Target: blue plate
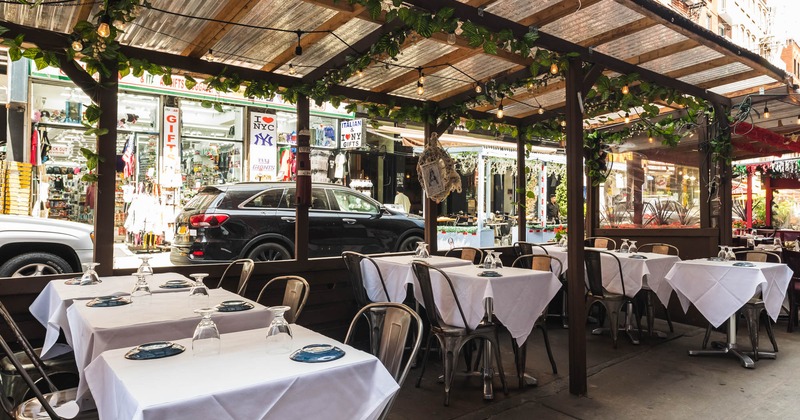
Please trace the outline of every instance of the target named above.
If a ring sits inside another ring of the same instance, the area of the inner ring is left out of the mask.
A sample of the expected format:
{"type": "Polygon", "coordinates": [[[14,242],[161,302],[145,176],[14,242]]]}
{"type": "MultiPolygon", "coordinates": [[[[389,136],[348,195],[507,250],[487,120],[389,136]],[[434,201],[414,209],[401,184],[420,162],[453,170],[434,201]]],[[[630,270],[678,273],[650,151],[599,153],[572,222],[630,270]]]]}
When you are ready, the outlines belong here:
{"type": "Polygon", "coordinates": [[[162,341],[143,344],[132,349],[125,354],[125,359],[136,360],[143,360],[163,358],[179,354],[185,351],[185,347],[181,345],[166,341],[162,341]]]}
{"type": "Polygon", "coordinates": [[[66,280],[64,283],[67,285],[80,285],[81,283],[80,278],[73,278],[66,280]]]}
{"type": "Polygon", "coordinates": [[[240,300],[229,300],[221,302],[216,308],[221,312],[232,312],[248,310],[254,308],[254,305],[248,302],[240,300]]]}
{"type": "Polygon", "coordinates": [[[290,355],[290,359],[295,361],[309,363],[315,363],[326,362],[338,359],[344,356],[345,352],[341,349],[332,345],[322,344],[312,344],[303,347],[290,355]]]}
{"type": "Polygon", "coordinates": [[[480,273],[477,275],[480,277],[502,277],[502,274],[499,273],[495,271],[484,271],[480,273]]]}
{"type": "Polygon", "coordinates": [[[726,260],[718,257],[707,257],[709,258],[705,258],[709,261],[717,261],[722,262],[726,260]]]}
{"type": "Polygon", "coordinates": [[[93,299],[87,302],[85,306],[92,307],[110,307],[126,305],[131,303],[130,299],[125,298],[120,296],[102,296],[93,299]]]}
{"type": "Polygon", "coordinates": [[[162,288],[175,289],[189,288],[193,285],[190,281],[186,280],[176,279],[178,280],[169,280],[163,284],[158,287],[162,288]]]}
{"type": "Polygon", "coordinates": [[[643,260],[647,259],[647,257],[643,255],[635,254],[632,255],[628,257],[631,259],[639,259],[643,260]]]}
{"type": "Polygon", "coordinates": [[[733,264],[733,266],[738,267],[755,267],[755,264],[754,264],[750,262],[737,262],[733,264]]]}

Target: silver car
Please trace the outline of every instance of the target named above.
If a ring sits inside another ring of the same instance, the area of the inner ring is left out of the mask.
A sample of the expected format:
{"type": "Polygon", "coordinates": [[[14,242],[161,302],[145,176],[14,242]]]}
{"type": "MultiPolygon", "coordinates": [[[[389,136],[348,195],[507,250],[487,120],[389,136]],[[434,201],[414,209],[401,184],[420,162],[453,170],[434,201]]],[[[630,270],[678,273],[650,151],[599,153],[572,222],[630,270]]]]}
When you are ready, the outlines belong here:
{"type": "Polygon", "coordinates": [[[79,223],[50,219],[11,215],[0,215],[0,277],[16,277],[81,272],[81,264],[93,261],[93,227],[79,223]]]}

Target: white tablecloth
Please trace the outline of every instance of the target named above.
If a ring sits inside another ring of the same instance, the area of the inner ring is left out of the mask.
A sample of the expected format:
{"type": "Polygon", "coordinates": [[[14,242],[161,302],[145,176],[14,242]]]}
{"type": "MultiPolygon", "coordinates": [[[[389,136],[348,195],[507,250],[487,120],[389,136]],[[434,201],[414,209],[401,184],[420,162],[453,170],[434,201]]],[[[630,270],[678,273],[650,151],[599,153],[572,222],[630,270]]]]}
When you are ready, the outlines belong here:
{"type": "MultiPolygon", "coordinates": [[[[104,351],[111,349],[128,348],[149,342],[165,340],[176,340],[192,336],[200,318],[189,305],[188,293],[161,293],[153,295],[150,304],[138,306],[136,302],[126,305],[114,307],[88,307],[84,304],[75,304],[69,307],[67,314],[77,366],[81,376],[78,390],[79,396],[83,396],[87,389],[83,371],[87,365],[104,351]]],[[[272,313],[265,307],[256,303],[254,309],[236,312],[218,312],[211,316],[221,333],[233,332],[266,327],[272,321],[272,313]]],[[[210,289],[210,305],[214,306],[225,300],[238,299],[246,300],[235,294],[223,289],[210,289]]]]}
{"type": "MultiPolygon", "coordinates": [[[[412,255],[397,256],[373,258],[378,266],[384,279],[389,296],[391,302],[402,303],[406,297],[407,284],[417,284],[412,268],[412,261],[416,258],[412,255]]],[[[387,301],[374,266],[366,260],[361,263],[365,286],[368,296],[373,303],[387,301]]],[[[463,260],[459,258],[435,256],[421,260],[428,264],[438,268],[473,265],[471,261],[463,260]]]]}
{"type": "MultiPolygon", "coordinates": [[[[535,322],[550,301],[560,289],[561,284],[553,273],[510,267],[497,270],[503,277],[479,277],[478,274],[484,270],[471,265],[465,266],[453,267],[442,269],[452,281],[463,310],[469,328],[476,328],[486,314],[485,299],[493,298],[493,314],[510,332],[519,345],[523,345],[532,330],[535,322]]],[[[446,283],[438,272],[431,271],[431,282],[437,307],[443,320],[450,325],[464,327],[458,309],[446,283]]],[[[417,300],[422,304],[422,298],[418,295],[417,300]]]]}
{"type": "Polygon", "coordinates": [[[721,262],[702,259],[679,262],[674,265],[665,278],[676,292],[684,311],[688,311],[689,303],[694,304],[704,317],[715,327],[719,326],[745,304],[757,292],[761,290],[767,312],[776,321],[792,275],[791,269],[786,264],[754,262],[755,267],[735,267],[732,261],[721,262]]]}
{"type": "MultiPolygon", "coordinates": [[[[29,308],[32,315],[47,329],[41,357],[45,359],[57,356],[60,352],[54,345],[58,339],[60,330],[64,331],[68,344],[72,347],[71,336],[67,319],[67,308],[77,299],[90,299],[101,296],[114,295],[128,295],[132,290],[137,280],[134,275],[116,276],[102,277],[100,284],[82,286],[65,284],[65,280],[54,280],[48,283],[29,308]]],[[[178,279],[189,280],[185,276],[175,273],[161,273],[148,277],[148,283],[153,293],[168,292],[187,289],[163,289],[158,286],[169,280],[178,279]]]]}
{"type": "Polygon", "coordinates": [[[267,354],[264,328],[222,335],[222,351],[219,356],[192,357],[191,340],[177,340],[188,349],[179,355],[161,359],[133,361],[123,358],[128,348],[106,351],[86,368],[86,377],[97,404],[101,419],[152,419],[156,420],[201,419],[376,419],[389,400],[400,388],[381,363],[373,356],[296,325],[292,325],[293,337],[292,346],[296,349],[308,344],[325,343],[336,345],[346,352],[344,358],[324,363],[302,363],[291,361],[288,354],[267,354]]]}

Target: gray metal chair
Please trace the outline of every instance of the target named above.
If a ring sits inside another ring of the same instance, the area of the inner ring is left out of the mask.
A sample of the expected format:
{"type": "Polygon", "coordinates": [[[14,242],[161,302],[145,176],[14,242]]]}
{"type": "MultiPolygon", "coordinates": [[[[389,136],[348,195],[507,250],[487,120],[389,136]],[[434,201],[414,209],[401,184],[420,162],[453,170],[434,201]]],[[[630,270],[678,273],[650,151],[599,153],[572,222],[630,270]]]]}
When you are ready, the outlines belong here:
{"type": "Polygon", "coordinates": [[[437,307],[431,282],[430,271],[437,271],[443,278],[449,287],[442,288],[445,292],[449,290],[457,307],[463,325],[467,325],[466,318],[451,279],[441,270],[422,262],[414,261],[411,266],[418,281],[430,327],[430,332],[419,377],[416,383],[416,387],[420,386],[425,369],[432,341],[434,337],[438,340],[441,347],[442,359],[444,371],[445,397],[444,404],[448,407],[450,399],[450,390],[460,352],[464,345],[474,339],[488,340],[493,347],[504,393],[508,393],[499,347],[498,324],[485,320],[474,329],[453,326],[444,322],[437,307]]]}
{"type": "MultiPolygon", "coordinates": [[[[679,249],[674,245],[663,243],[647,243],[638,247],[638,252],[645,252],[649,251],[658,254],[679,256],[679,249]]],[[[654,302],[658,300],[654,298],[655,292],[647,286],[645,284],[642,289],[646,294],[645,298],[646,304],[646,309],[648,332],[652,334],[653,332],[654,316],[654,302]]],[[[670,332],[674,332],[674,328],[668,311],[665,307],[665,316],[670,332]]]]}
{"type": "Polygon", "coordinates": [[[637,247],[639,252],[648,252],[648,247],[650,252],[665,255],[674,255],[679,256],[679,249],[675,246],[670,244],[662,243],[647,243],[637,247]]]}
{"type": "MultiPolygon", "coordinates": [[[[622,308],[628,302],[633,303],[631,299],[625,295],[625,285],[623,279],[623,274],[620,261],[618,257],[612,253],[604,251],[584,250],[584,259],[586,270],[587,299],[586,312],[587,318],[592,306],[596,303],[600,303],[608,313],[613,344],[613,348],[617,349],[617,340],[619,325],[619,315],[622,308]],[[608,255],[612,257],[619,271],[619,279],[621,286],[622,294],[610,293],[605,289],[602,280],[602,255],[608,255]]],[[[641,332],[641,326],[637,327],[641,332]]],[[[636,316],[637,324],[639,318],[636,316]]]]}
{"type": "MultiPolygon", "coordinates": [[[[359,310],[372,302],[368,296],[364,284],[364,275],[361,264],[364,262],[373,266],[380,282],[385,299],[385,301],[390,301],[386,285],[379,268],[376,262],[370,257],[366,255],[350,251],[346,251],[341,254],[348,272],[355,300],[359,310]]],[[[376,346],[379,346],[380,340],[380,332],[378,328],[382,323],[383,311],[378,308],[362,313],[369,323],[371,330],[371,343],[376,346]]],[[[373,354],[378,350],[373,349],[373,354]]]]}
{"type": "Polygon", "coordinates": [[[230,270],[237,265],[241,265],[241,269],[237,286],[235,290],[231,289],[229,291],[235,291],[238,295],[243,296],[250,277],[254,269],[254,261],[251,259],[238,259],[231,262],[226,268],[222,274],[216,288],[221,288],[230,270]]]}
{"type": "Polygon", "coordinates": [[[484,252],[480,249],[472,247],[459,247],[448,250],[445,255],[446,257],[453,256],[457,254],[460,259],[468,261],[471,261],[476,264],[480,264],[483,260],[484,256],[484,252]]]}
{"type": "Polygon", "coordinates": [[[617,250],[617,245],[615,240],[611,238],[605,237],[589,237],[584,239],[584,243],[586,247],[605,248],[611,250],[617,250]]]}
{"type": "MultiPolygon", "coordinates": [[[[370,346],[374,355],[380,360],[401,388],[421,345],[423,328],[420,316],[413,310],[407,306],[399,303],[383,302],[369,304],[361,309],[354,317],[350,324],[344,343],[351,344],[357,322],[369,312],[380,312],[384,314],[381,325],[377,326],[380,330],[380,342],[370,346]],[[413,343],[410,349],[410,353],[404,362],[405,345],[409,337],[409,332],[412,332],[413,343]]],[[[387,404],[379,418],[384,420],[388,415],[397,393],[387,404]]]]}
{"type": "Polygon", "coordinates": [[[296,323],[307,301],[310,290],[310,284],[302,277],[293,275],[276,277],[267,282],[262,288],[256,300],[260,304],[263,295],[270,285],[277,282],[286,281],[286,285],[283,298],[282,305],[287,306],[290,308],[284,315],[288,323],[296,323]]]}

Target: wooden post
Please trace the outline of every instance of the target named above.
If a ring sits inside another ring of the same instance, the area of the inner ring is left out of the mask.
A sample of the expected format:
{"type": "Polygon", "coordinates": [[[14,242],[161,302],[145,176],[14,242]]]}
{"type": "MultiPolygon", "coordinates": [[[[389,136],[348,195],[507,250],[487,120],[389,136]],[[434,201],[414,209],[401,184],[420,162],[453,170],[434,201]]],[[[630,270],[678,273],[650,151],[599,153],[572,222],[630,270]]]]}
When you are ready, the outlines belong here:
{"type": "Polygon", "coordinates": [[[97,172],[99,178],[96,184],[94,208],[95,212],[94,225],[95,244],[94,253],[94,262],[100,263],[96,270],[100,276],[112,276],[114,257],[114,221],[116,177],[116,160],[118,93],[117,63],[105,61],[105,65],[111,74],[105,77],[101,72],[98,93],[98,105],[102,110],[98,125],[99,129],[107,129],[107,133],[97,137],[96,152],[99,156],[97,172]]]}
{"type": "Polygon", "coordinates": [[[600,224],[599,217],[599,202],[600,186],[594,186],[592,177],[587,177],[586,181],[587,183],[586,189],[587,193],[586,201],[585,228],[587,236],[594,236],[594,230],[598,228],[600,224]]]}
{"type": "Polygon", "coordinates": [[[525,155],[525,139],[522,134],[522,130],[518,130],[517,143],[517,195],[518,199],[517,208],[517,241],[526,241],[526,217],[528,209],[526,207],[526,180],[527,178],[525,168],[526,168],[525,155]]]}
{"type": "Polygon", "coordinates": [[[772,216],[771,211],[773,199],[773,189],[771,183],[771,178],[765,173],[762,177],[762,185],[765,190],[765,226],[772,226],[772,216]]]}
{"type": "MultiPolygon", "coordinates": [[[[438,204],[427,196],[427,194],[423,192],[423,200],[424,204],[423,208],[424,228],[425,241],[429,246],[429,250],[432,255],[438,251],[437,243],[437,212],[438,204]]],[[[424,125],[424,143],[427,147],[431,135],[435,129],[434,125],[427,121],[424,125]]]]}
{"type": "MultiPolygon", "coordinates": [[[[721,245],[732,245],[732,197],[731,182],[732,168],[730,162],[724,160],[720,162],[719,175],[720,173],[720,179],[718,187],[720,201],[719,224],[721,245]]],[[[718,104],[714,104],[715,114],[715,121],[719,126],[719,135],[724,136],[729,143],[730,141],[730,128],[727,121],[727,112],[723,106],[718,104]]]]}
{"type": "Polygon", "coordinates": [[[567,172],[568,234],[568,251],[569,257],[567,274],[568,280],[569,351],[569,385],[570,393],[576,395],[585,395],[587,391],[587,383],[585,289],[584,275],[585,271],[583,243],[584,235],[583,194],[583,151],[582,114],[578,98],[583,78],[580,60],[570,59],[566,80],[566,136],[567,172]]]}
{"type": "Polygon", "coordinates": [[[746,226],[747,230],[752,229],[752,207],[753,203],[752,194],[752,174],[748,169],[747,174],[747,185],[746,208],[746,226]]]}
{"type": "MultiPolygon", "coordinates": [[[[711,209],[710,196],[708,186],[711,179],[711,156],[708,149],[709,146],[703,146],[698,148],[699,159],[699,168],[700,196],[700,228],[711,228],[711,209]]],[[[702,126],[698,129],[696,134],[702,143],[708,144],[708,130],[705,128],[708,123],[708,119],[706,117],[706,125],[702,126]]]]}
{"type": "Polygon", "coordinates": [[[296,211],[295,234],[295,259],[299,261],[308,261],[309,225],[309,210],[311,202],[311,179],[310,156],[310,126],[309,101],[308,97],[301,95],[298,99],[296,107],[297,113],[296,131],[297,135],[297,149],[296,162],[297,166],[296,187],[296,211]]]}

